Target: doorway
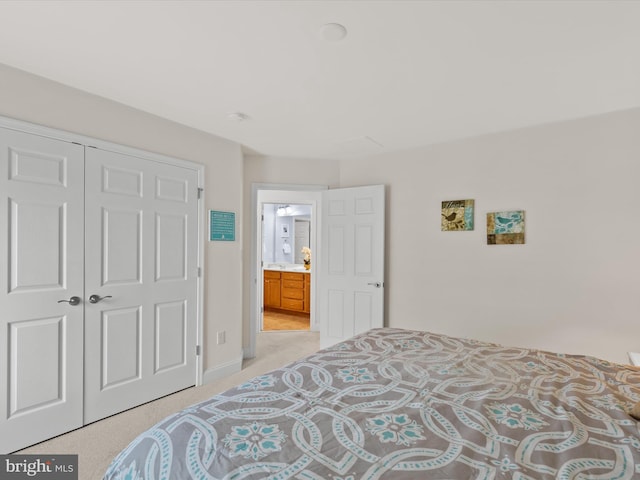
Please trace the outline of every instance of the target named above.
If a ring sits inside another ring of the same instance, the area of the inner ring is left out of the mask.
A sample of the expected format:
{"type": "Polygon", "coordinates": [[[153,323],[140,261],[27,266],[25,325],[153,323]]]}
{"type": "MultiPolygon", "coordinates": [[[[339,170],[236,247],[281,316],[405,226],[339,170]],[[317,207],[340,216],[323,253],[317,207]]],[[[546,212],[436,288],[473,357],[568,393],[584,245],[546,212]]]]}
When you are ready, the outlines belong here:
{"type": "Polygon", "coordinates": [[[262,203],[262,243],[261,247],[263,276],[262,320],[260,326],[260,332],[310,330],[310,248],[312,209],[310,204],[294,204],[262,203]],[[309,261],[305,264],[305,254],[309,261]]]}
{"type": "Polygon", "coordinates": [[[252,184],[252,226],[251,299],[251,318],[246,332],[249,342],[244,354],[244,358],[255,358],[256,338],[262,316],[263,274],[261,249],[262,241],[262,203],[296,203],[312,205],[311,233],[310,237],[311,249],[314,258],[310,272],[311,331],[320,331],[320,347],[324,348],[368,329],[383,327],[384,320],[385,186],[379,185],[334,189],[330,190],[323,186],[298,187],[289,185],[252,184]],[[348,275],[340,276],[341,272],[352,272],[348,275]]]}
{"type": "MultiPolygon", "coordinates": [[[[265,205],[275,205],[276,211],[278,206],[305,205],[310,206],[310,213],[308,217],[299,220],[308,220],[309,238],[309,243],[312,254],[316,249],[316,244],[322,191],[327,189],[327,186],[316,185],[252,184],[252,215],[252,251],[251,274],[252,279],[251,302],[251,313],[250,322],[247,329],[248,345],[244,353],[245,358],[254,358],[256,354],[256,336],[263,328],[263,305],[265,284],[264,267],[265,262],[263,258],[263,230],[262,213],[265,205]]],[[[308,289],[309,301],[309,329],[317,332],[316,315],[316,272],[312,265],[308,273],[309,285],[308,289]]],[[[287,228],[289,243],[291,250],[291,264],[296,264],[294,248],[295,237],[287,228]]],[[[299,265],[300,272],[304,271],[304,267],[299,265]]],[[[278,230],[281,235],[283,230],[278,230]]],[[[280,263],[276,261],[271,263],[280,263]]]]}

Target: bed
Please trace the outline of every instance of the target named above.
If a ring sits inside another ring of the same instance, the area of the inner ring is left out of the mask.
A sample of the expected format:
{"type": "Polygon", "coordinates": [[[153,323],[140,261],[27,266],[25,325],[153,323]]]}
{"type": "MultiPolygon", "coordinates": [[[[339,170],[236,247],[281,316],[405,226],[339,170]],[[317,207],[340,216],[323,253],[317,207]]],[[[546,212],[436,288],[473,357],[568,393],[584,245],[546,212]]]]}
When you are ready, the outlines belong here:
{"type": "Polygon", "coordinates": [[[261,479],[334,480],[394,479],[625,479],[640,478],[640,433],[637,422],[629,413],[640,397],[640,369],[585,356],[567,355],[498,345],[418,331],[384,328],[370,331],[244,383],[171,416],[139,436],[113,460],[104,479],[261,479]]]}

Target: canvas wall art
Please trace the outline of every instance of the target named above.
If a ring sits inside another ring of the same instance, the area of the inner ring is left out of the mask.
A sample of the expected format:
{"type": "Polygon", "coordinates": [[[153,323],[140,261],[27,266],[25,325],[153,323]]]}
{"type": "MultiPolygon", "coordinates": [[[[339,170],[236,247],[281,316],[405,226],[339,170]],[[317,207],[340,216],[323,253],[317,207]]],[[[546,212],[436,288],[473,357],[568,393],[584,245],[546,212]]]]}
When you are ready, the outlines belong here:
{"type": "Polygon", "coordinates": [[[487,244],[492,245],[517,244],[525,244],[525,218],[524,211],[507,211],[505,212],[495,212],[487,214],[487,244]]]}
{"type": "Polygon", "coordinates": [[[441,220],[441,230],[445,231],[474,230],[474,200],[472,199],[465,200],[443,201],[442,203],[441,220]]]}

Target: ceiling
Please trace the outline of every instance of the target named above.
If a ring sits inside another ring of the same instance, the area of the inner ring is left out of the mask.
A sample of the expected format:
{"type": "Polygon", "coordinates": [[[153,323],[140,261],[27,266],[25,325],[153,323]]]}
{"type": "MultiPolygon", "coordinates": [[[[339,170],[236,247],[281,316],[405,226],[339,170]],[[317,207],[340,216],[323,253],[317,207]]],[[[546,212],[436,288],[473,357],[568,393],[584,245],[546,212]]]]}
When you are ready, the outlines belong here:
{"type": "Polygon", "coordinates": [[[450,141],[457,139],[640,106],[640,1],[631,1],[263,1],[6,1],[0,1],[0,62],[242,144],[247,151],[266,155],[302,158],[350,158],[450,141]],[[326,41],[320,30],[327,23],[341,23],[349,32],[342,41],[326,41]],[[228,115],[237,111],[249,116],[244,122],[230,119],[228,115]]]}

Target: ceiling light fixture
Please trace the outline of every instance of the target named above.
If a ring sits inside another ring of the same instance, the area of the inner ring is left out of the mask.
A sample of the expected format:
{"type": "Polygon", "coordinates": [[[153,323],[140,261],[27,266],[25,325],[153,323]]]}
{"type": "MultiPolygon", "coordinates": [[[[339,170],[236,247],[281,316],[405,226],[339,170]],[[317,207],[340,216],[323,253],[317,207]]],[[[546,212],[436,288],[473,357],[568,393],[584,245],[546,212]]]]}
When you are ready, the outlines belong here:
{"type": "Polygon", "coordinates": [[[240,112],[232,112],[234,113],[230,113],[226,116],[231,120],[233,120],[238,122],[242,122],[251,118],[247,114],[240,112]]]}
{"type": "Polygon", "coordinates": [[[290,216],[293,210],[290,205],[279,205],[277,209],[276,215],[279,216],[290,216]]]}
{"type": "Polygon", "coordinates": [[[336,42],[340,41],[346,37],[347,33],[347,29],[343,25],[336,23],[327,23],[321,27],[320,32],[321,35],[324,40],[332,42],[336,42]]]}

